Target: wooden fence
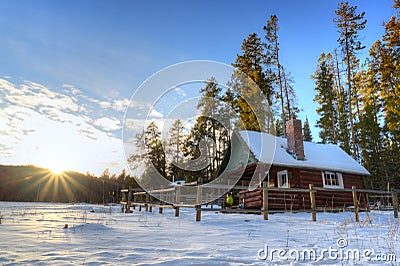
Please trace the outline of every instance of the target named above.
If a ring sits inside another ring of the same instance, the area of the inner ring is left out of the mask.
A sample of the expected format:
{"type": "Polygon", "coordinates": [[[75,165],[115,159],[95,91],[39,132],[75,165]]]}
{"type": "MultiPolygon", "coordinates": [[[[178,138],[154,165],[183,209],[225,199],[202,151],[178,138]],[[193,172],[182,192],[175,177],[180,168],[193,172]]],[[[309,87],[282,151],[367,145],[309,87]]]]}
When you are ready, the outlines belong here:
{"type": "MultiPolygon", "coordinates": [[[[195,199],[195,204],[185,204],[182,200],[181,190],[185,187],[181,185],[164,189],[153,190],[148,192],[130,188],[121,190],[122,197],[121,204],[121,211],[127,213],[131,213],[131,208],[136,209],[137,206],[141,212],[144,207],[146,212],[152,212],[154,207],[159,208],[159,213],[163,213],[163,208],[170,208],[175,210],[175,216],[179,218],[179,208],[183,207],[196,209],[196,221],[201,221],[201,211],[220,211],[226,213],[257,213],[263,215],[264,220],[268,220],[268,214],[276,211],[270,210],[268,206],[269,200],[268,192],[274,192],[309,193],[310,209],[304,211],[311,212],[311,220],[316,222],[316,213],[327,208],[320,209],[315,199],[315,195],[318,191],[333,192],[337,192],[337,189],[333,189],[316,187],[311,183],[308,189],[294,188],[283,188],[267,187],[267,182],[264,181],[262,188],[262,209],[226,209],[214,208],[212,199],[212,195],[206,194],[206,198],[203,198],[203,186],[197,186],[196,190],[197,194],[185,195],[195,199]],[[210,201],[210,208],[203,208],[202,205],[210,201]]],[[[358,189],[355,187],[341,189],[340,191],[351,193],[353,200],[353,207],[347,209],[353,211],[357,222],[359,221],[359,210],[370,211],[368,199],[370,195],[380,195],[391,200],[393,209],[394,217],[398,219],[398,212],[399,206],[397,193],[393,191],[386,191],[363,189],[358,189]],[[367,200],[367,205],[365,209],[361,209],[359,203],[359,193],[365,193],[367,200]]],[[[233,190],[243,190],[249,188],[244,186],[234,186],[233,190]]],[[[226,189],[225,185],[215,185],[214,188],[219,189],[226,189]]]]}

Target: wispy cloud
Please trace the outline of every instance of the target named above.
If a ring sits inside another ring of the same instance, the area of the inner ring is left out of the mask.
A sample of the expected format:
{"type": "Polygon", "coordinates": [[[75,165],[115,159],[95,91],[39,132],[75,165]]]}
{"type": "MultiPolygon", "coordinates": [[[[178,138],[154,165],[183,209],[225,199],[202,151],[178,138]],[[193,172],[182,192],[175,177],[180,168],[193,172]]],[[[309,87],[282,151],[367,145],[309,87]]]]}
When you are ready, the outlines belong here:
{"type": "Polygon", "coordinates": [[[121,129],[121,121],[115,118],[111,117],[104,117],[94,121],[94,124],[99,127],[106,131],[112,131],[121,129]]]}

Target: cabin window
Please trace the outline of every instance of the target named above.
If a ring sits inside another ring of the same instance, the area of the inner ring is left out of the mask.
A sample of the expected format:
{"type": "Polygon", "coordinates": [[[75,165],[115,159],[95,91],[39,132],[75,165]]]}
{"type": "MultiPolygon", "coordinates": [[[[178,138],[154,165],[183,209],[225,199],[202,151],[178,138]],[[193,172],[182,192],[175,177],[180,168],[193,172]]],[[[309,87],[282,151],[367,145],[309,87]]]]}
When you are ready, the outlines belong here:
{"type": "Polygon", "coordinates": [[[277,172],[277,179],[278,187],[281,188],[289,188],[289,175],[287,170],[283,170],[285,171],[281,171],[277,172]]]}
{"type": "Polygon", "coordinates": [[[327,188],[342,188],[344,187],[343,184],[342,174],[328,171],[324,171],[322,172],[323,182],[323,186],[327,188]]]}

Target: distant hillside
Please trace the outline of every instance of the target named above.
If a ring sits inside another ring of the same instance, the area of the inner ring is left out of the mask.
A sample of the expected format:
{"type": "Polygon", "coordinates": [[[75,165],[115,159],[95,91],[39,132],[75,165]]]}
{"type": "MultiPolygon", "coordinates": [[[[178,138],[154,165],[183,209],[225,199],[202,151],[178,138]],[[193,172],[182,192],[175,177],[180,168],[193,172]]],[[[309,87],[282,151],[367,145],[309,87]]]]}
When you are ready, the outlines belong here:
{"type": "Polygon", "coordinates": [[[70,171],[64,172],[63,174],[55,175],[47,169],[31,166],[8,166],[0,165],[0,201],[28,201],[79,202],[98,203],[109,202],[117,202],[119,199],[119,190],[124,187],[135,184],[134,179],[124,174],[114,178],[109,178],[92,176],[70,171]]]}

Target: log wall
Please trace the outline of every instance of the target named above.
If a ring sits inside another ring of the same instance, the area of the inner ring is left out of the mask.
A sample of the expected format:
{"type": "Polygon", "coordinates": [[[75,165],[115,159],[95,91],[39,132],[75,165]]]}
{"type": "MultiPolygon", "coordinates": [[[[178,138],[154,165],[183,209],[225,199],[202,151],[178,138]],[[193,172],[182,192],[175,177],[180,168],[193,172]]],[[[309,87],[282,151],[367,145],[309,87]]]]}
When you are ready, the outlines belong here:
{"type": "MultiPolygon", "coordinates": [[[[313,170],[289,168],[276,166],[272,166],[269,172],[270,176],[270,187],[277,187],[277,172],[287,170],[291,172],[291,177],[289,181],[290,188],[308,189],[311,183],[317,188],[323,188],[322,172],[318,170],[313,170]]],[[[310,194],[306,192],[268,191],[268,201],[269,209],[274,210],[308,210],[311,208],[310,201],[310,194]]],[[[339,187],[338,189],[318,190],[315,194],[316,207],[321,208],[332,209],[343,208],[353,205],[353,200],[352,193],[348,191],[342,191],[339,187]]],[[[263,203],[262,190],[249,191],[245,190],[239,192],[239,202],[247,209],[257,209],[261,208],[263,203]]],[[[358,175],[342,173],[344,188],[351,189],[353,185],[358,189],[364,189],[364,184],[363,177],[358,175]]],[[[359,193],[358,198],[361,207],[367,207],[365,193],[359,193]]],[[[243,178],[242,183],[246,182],[253,166],[246,173],[246,177],[243,178]]]]}

